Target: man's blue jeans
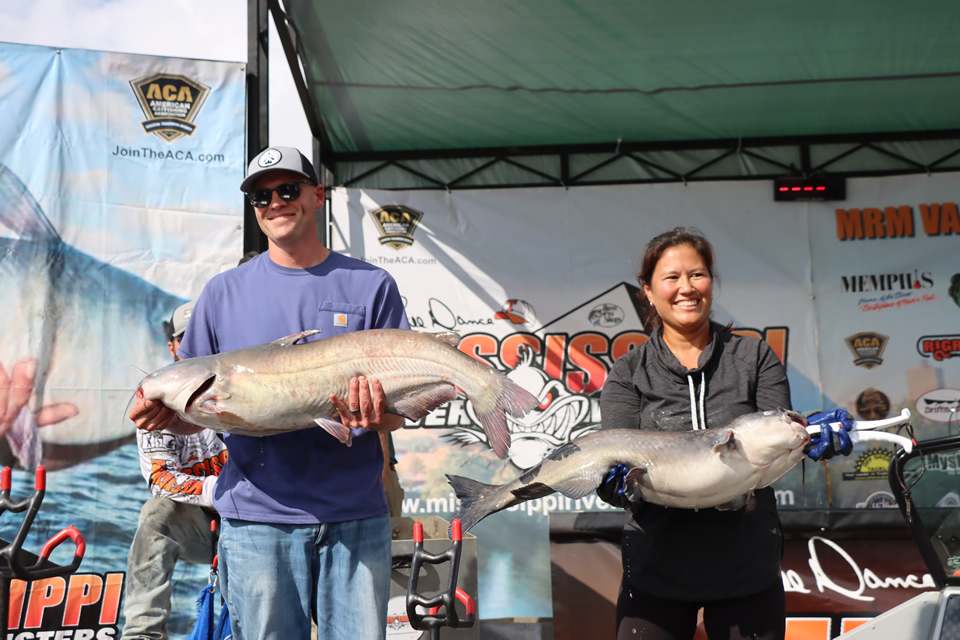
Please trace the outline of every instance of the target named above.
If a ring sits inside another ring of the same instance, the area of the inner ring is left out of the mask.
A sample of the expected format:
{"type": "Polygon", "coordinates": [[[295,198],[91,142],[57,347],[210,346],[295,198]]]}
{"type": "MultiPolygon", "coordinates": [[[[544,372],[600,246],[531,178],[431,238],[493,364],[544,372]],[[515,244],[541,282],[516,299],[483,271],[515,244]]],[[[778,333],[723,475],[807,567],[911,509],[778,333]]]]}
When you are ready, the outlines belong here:
{"type": "Polygon", "coordinates": [[[219,544],[219,565],[220,585],[230,612],[234,640],[282,640],[311,638],[311,613],[316,618],[319,640],[382,640],[386,633],[387,602],[389,598],[391,566],[391,539],[389,514],[365,519],[336,523],[309,525],[286,525],[223,519],[219,544]]]}

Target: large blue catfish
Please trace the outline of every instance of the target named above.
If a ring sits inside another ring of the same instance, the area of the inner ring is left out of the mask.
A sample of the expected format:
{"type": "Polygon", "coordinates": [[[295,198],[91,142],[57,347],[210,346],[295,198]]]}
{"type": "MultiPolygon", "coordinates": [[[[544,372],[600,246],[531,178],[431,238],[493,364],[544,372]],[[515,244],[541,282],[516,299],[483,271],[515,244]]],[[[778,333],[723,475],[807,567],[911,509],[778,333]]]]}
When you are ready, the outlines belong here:
{"type": "Polygon", "coordinates": [[[350,377],[361,375],[381,381],[386,401],[386,412],[415,421],[462,393],[471,401],[492,449],[501,458],[505,458],[511,441],[505,414],[519,418],[537,406],[537,398],[499,371],[457,349],[461,337],[453,332],[430,333],[397,329],[375,329],[348,333],[298,345],[299,340],[320,332],[312,329],[265,344],[176,362],[143,378],[136,393],[145,399],[160,400],[187,422],[218,431],[258,437],[319,426],[348,446],[352,440],[352,432],[337,420],[338,412],[330,400],[330,393],[346,399],[350,377]]]}
{"type": "Polygon", "coordinates": [[[132,423],[118,418],[141,374],[132,366],[136,362],[155,366],[169,357],[161,324],[184,299],[168,293],[125,270],[107,264],[65,243],[21,180],[7,167],[0,164],[0,347],[0,362],[9,374],[15,362],[28,357],[37,362],[34,390],[29,404],[20,413],[4,444],[0,437],[0,464],[32,469],[42,462],[49,469],[65,467],[108,451],[133,438],[134,430],[132,423]],[[42,407],[61,402],[76,405],[77,415],[58,423],[37,427],[34,413],[42,407]]]}
{"type": "Polygon", "coordinates": [[[666,432],[636,429],[608,429],[587,434],[559,447],[537,465],[525,471],[513,481],[500,485],[488,485],[466,477],[446,475],[462,504],[456,516],[465,532],[487,516],[520,503],[557,492],[570,499],[577,500],[598,489],[609,469],[621,463],[631,468],[625,479],[625,496],[632,502],[644,501],[668,507],[695,509],[705,508],[736,509],[744,505],[750,492],[770,485],[799,463],[810,440],[805,419],[793,411],[779,410],[758,412],[738,417],[725,427],[683,432],[666,432]]]}

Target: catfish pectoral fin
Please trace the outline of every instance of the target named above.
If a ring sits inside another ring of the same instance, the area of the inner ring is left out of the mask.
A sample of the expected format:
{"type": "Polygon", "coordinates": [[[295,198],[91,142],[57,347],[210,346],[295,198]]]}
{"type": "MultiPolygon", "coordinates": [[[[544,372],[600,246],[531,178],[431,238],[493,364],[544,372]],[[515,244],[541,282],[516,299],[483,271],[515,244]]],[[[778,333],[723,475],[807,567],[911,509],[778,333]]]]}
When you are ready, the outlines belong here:
{"type": "Polygon", "coordinates": [[[731,429],[727,429],[725,434],[718,434],[716,443],[713,447],[713,449],[718,455],[722,455],[725,453],[736,451],[736,443],[735,432],[731,429]]]}
{"type": "Polygon", "coordinates": [[[563,496],[572,500],[578,500],[598,489],[600,483],[586,479],[577,477],[554,483],[550,485],[551,492],[555,491],[563,496]]]}
{"type": "Polygon", "coordinates": [[[437,384],[412,390],[393,402],[393,411],[411,421],[418,421],[440,406],[454,399],[458,396],[457,388],[451,384],[437,384]]]}
{"type": "Polygon", "coordinates": [[[316,417],[314,422],[339,441],[349,447],[352,445],[352,430],[339,422],[328,418],[316,417]]]}
{"type": "Polygon", "coordinates": [[[728,502],[714,507],[718,510],[723,511],[729,510],[732,511],[740,509],[746,504],[749,498],[750,494],[746,494],[728,502]]]}
{"type": "Polygon", "coordinates": [[[643,500],[640,484],[640,477],[647,472],[643,467],[634,467],[626,474],[624,481],[624,495],[632,502],[639,502],[643,500]]]}

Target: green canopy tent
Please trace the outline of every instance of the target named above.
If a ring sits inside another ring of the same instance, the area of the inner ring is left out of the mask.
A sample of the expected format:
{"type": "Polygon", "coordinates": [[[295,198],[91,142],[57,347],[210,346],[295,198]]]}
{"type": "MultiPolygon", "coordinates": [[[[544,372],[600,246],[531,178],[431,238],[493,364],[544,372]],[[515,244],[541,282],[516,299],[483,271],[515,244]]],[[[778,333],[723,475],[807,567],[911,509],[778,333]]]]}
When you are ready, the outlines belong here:
{"type": "MultiPolygon", "coordinates": [[[[392,1],[249,0],[248,157],[254,156],[267,142],[267,15],[275,24],[286,56],[315,141],[314,156],[327,184],[376,189],[444,189],[577,186],[610,184],[770,179],[784,177],[854,177],[960,171],[960,117],[954,104],[960,95],[960,4],[951,0],[867,0],[787,2],[780,0],[676,0],[672,2],[589,0],[392,1]]],[[[262,239],[247,237],[248,248],[263,248],[262,239]]]]}
{"type": "Polygon", "coordinates": [[[249,7],[251,96],[248,144],[254,153],[266,139],[266,54],[267,12],[273,16],[314,137],[317,158],[338,185],[379,188],[456,188],[738,179],[825,173],[852,176],[957,170],[960,135],[954,97],[960,92],[960,50],[954,44],[960,21],[960,4],[943,0],[920,0],[910,3],[887,0],[764,2],[757,0],[652,2],[499,0],[469,3],[434,0],[407,1],[251,0],[249,7]]]}

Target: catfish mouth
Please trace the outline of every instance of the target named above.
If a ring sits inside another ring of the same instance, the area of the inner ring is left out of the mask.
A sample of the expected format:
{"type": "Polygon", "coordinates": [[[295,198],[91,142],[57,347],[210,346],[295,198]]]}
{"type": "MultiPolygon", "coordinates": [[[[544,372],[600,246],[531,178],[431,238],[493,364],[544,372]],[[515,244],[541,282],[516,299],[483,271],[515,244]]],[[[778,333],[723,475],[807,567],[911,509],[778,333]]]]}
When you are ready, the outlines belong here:
{"type": "Polygon", "coordinates": [[[796,423],[804,428],[808,426],[807,420],[800,414],[794,411],[781,409],[781,417],[783,421],[789,424],[792,423],[796,423]]]}
{"type": "Polygon", "coordinates": [[[188,411],[190,407],[194,406],[194,404],[199,397],[211,388],[216,378],[216,374],[212,374],[204,380],[190,396],[184,408],[184,412],[188,411]]]}
{"type": "Polygon", "coordinates": [[[808,423],[806,419],[800,414],[794,411],[780,408],[780,412],[782,421],[797,432],[797,444],[788,448],[789,451],[795,451],[800,448],[805,452],[811,447],[811,439],[806,430],[808,423]]]}

